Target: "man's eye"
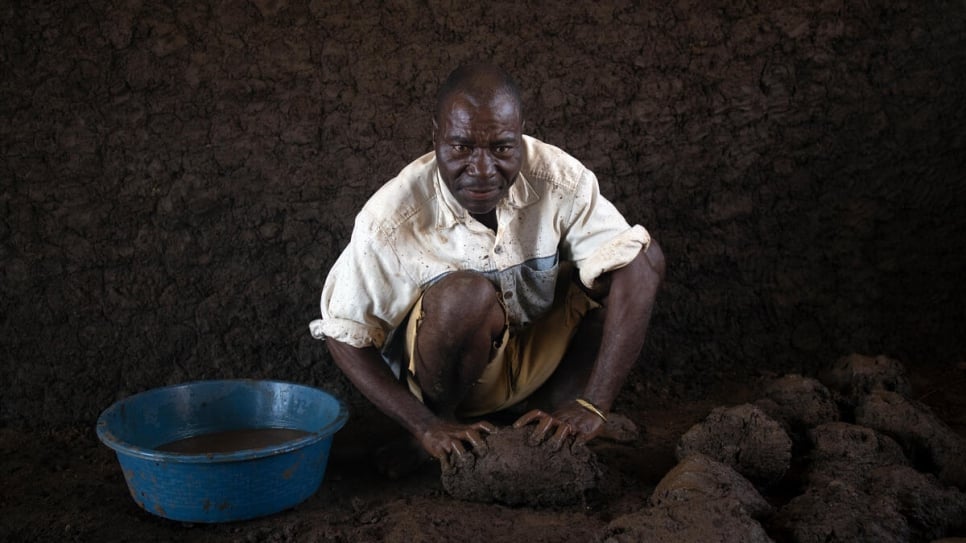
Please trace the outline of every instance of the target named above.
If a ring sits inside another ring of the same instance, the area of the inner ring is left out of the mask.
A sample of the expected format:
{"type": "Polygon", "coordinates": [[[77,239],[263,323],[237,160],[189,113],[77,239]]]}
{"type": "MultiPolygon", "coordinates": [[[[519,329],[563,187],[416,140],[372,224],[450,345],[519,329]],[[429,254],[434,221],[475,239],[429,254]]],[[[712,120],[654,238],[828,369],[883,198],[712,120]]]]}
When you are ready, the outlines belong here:
{"type": "Polygon", "coordinates": [[[512,148],[511,146],[505,145],[501,145],[496,147],[495,151],[499,154],[507,154],[511,152],[512,148]]]}
{"type": "Polygon", "coordinates": [[[458,153],[462,153],[468,151],[468,146],[461,144],[456,144],[452,146],[453,150],[458,153]]]}

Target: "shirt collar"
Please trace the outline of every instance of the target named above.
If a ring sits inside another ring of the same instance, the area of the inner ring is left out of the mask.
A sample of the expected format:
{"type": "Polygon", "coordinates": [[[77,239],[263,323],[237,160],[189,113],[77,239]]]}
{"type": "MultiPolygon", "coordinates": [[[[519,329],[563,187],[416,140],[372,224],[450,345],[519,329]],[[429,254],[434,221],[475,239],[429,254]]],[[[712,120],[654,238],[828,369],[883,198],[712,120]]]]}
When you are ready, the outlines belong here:
{"type": "MultiPolygon", "coordinates": [[[[465,223],[470,217],[466,209],[462,207],[442,180],[438,166],[434,170],[434,184],[439,203],[437,210],[437,228],[441,229],[450,228],[458,224],[465,223]]],[[[507,207],[517,209],[526,207],[539,200],[539,195],[521,170],[514,183],[510,188],[506,198],[498,204],[498,209],[507,207]]]]}

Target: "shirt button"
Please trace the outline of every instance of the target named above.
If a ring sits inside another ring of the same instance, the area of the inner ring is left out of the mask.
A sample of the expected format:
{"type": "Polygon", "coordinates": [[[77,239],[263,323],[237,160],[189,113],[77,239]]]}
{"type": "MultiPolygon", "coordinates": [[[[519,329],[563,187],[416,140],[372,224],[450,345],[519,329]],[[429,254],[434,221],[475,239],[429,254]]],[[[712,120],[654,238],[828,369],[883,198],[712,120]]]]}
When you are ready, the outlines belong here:
{"type": "Polygon", "coordinates": [[[513,296],[513,292],[509,291],[503,293],[503,298],[506,299],[511,299],[513,296]]]}
{"type": "Polygon", "coordinates": [[[503,247],[498,245],[494,247],[494,253],[497,254],[501,254],[503,249],[501,248],[503,247]]]}

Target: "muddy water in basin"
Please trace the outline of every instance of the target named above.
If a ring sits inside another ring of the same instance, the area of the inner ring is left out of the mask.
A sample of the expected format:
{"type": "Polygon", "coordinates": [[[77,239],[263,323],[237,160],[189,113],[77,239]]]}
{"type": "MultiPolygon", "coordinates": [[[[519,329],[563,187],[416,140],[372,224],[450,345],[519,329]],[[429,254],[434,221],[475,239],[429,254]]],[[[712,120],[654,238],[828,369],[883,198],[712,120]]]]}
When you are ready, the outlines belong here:
{"type": "Polygon", "coordinates": [[[277,428],[252,428],[208,433],[170,442],[157,447],[158,451],[193,454],[228,453],[243,450],[262,448],[277,445],[309,435],[310,432],[295,429],[277,428]]]}

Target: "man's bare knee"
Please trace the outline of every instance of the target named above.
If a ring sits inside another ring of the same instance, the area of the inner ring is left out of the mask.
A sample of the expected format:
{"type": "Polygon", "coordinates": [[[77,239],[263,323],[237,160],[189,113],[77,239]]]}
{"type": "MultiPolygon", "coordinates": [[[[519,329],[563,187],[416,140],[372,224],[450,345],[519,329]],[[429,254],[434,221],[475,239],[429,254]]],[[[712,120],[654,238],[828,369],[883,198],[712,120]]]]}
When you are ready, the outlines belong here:
{"type": "Polygon", "coordinates": [[[457,328],[462,324],[475,328],[485,324],[497,324],[502,327],[502,307],[499,303],[497,290],[487,278],[479,273],[460,271],[448,275],[430,288],[423,298],[424,317],[436,321],[444,321],[457,328]],[[501,317],[498,322],[494,322],[497,312],[501,317]]]}
{"type": "Polygon", "coordinates": [[[451,415],[472,384],[477,380],[490,359],[493,342],[502,334],[505,316],[494,286],[482,275],[470,272],[454,272],[432,286],[423,296],[422,317],[416,348],[416,378],[422,390],[426,405],[441,415],[451,415]]]}

